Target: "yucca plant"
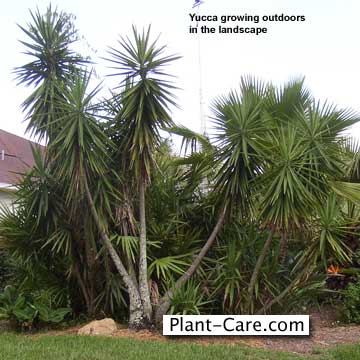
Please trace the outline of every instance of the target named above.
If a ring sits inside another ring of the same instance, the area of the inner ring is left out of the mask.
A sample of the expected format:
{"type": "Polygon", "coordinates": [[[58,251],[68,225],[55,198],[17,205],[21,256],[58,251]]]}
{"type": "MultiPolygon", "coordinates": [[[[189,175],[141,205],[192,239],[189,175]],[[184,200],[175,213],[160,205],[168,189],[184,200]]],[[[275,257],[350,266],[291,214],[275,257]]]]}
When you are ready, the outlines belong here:
{"type": "Polygon", "coordinates": [[[233,208],[240,209],[241,216],[247,216],[251,211],[251,200],[249,183],[257,174],[260,170],[256,155],[257,147],[255,134],[263,131],[260,105],[266,86],[260,82],[257,82],[250,78],[242,79],[240,94],[232,92],[226,97],[217,99],[213,105],[214,119],[216,127],[216,135],[217,147],[215,151],[210,151],[206,161],[214,164],[216,168],[214,193],[217,204],[218,214],[217,221],[210,235],[188,269],[177,281],[174,286],[167,291],[162,298],[156,313],[156,318],[159,323],[169,307],[171,297],[175,289],[181,286],[190,279],[199,267],[204,258],[212,246],[228,214],[233,208]]]}
{"type": "Polygon", "coordinates": [[[316,238],[317,236],[319,246],[318,249],[319,256],[324,266],[325,270],[328,268],[329,263],[347,264],[351,263],[352,251],[347,245],[345,241],[347,236],[351,236],[354,232],[354,228],[351,223],[351,219],[347,219],[342,212],[340,207],[334,194],[330,194],[329,197],[324,205],[319,211],[318,224],[313,224],[317,230],[316,238]]]}
{"type": "Polygon", "coordinates": [[[276,98],[265,106],[265,116],[271,118],[271,113],[276,113],[276,117],[271,120],[273,126],[264,142],[263,153],[264,165],[263,172],[260,178],[260,185],[263,180],[264,195],[260,200],[260,217],[270,226],[272,230],[259,257],[249,285],[249,293],[253,294],[254,287],[262,264],[269,248],[273,235],[277,230],[282,233],[283,241],[286,241],[287,232],[294,226],[298,228],[312,216],[325,200],[329,192],[333,190],[332,183],[334,179],[340,180],[344,174],[344,168],[342,161],[342,132],[358,120],[357,115],[349,110],[339,110],[332,106],[325,105],[321,106],[313,101],[307,92],[302,89],[302,83],[295,82],[289,85],[293,87],[292,96],[288,96],[290,88],[286,87],[276,98]],[[289,99],[296,99],[294,104],[283,105],[289,99]]]}
{"type": "Polygon", "coordinates": [[[113,48],[109,48],[110,61],[115,72],[111,76],[118,75],[124,76],[119,86],[125,85],[121,100],[122,108],[117,117],[121,124],[122,138],[119,151],[129,155],[130,163],[130,168],[134,169],[138,181],[139,199],[140,232],[139,253],[139,289],[145,316],[149,323],[152,318],[152,309],[148,284],[147,265],[147,240],[145,202],[145,193],[146,187],[150,180],[151,172],[154,165],[153,155],[160,142],[159,129],[173,125],[169,112],[169,105],[176,105],[172,91],[176,88],[168,81],[169,76],[164,70],[165,66],[179,58],[179,56],[169,55],[163,55],[166,46],[157,46],[157,40],[150,42],[150,26],[140,34],[133,26],[133,42],[128,38],[121,38],[119,42],[120,50],[113,48]]]}
{"type": "Polygon", "coordinates": [[[16,76],[19,84],[36,87],[34,91],[23,103],[23,109],[26,113],[26,118],[28,122],[27,130],[40,139],[47,137],[51,139],[56,135],[58,127],[56,121],[57,108],[55,103],[58,97],[62,95],[58,85],[66,86],[70,78],[81,71],[81,67],[88,62],[84,58],[71,49],[71,45],[78,40],[78,35],[73,23],[71,15],[61,11],[53,10],[50,4],[44,16],[38,9],[35,13],[30,12],[32,22],[26,27],[19,26],[21,30],[26,34],[27,40],[20,42],[25,46],[27,55],[34,60],[26,64],[15,69],[16,76]]]}

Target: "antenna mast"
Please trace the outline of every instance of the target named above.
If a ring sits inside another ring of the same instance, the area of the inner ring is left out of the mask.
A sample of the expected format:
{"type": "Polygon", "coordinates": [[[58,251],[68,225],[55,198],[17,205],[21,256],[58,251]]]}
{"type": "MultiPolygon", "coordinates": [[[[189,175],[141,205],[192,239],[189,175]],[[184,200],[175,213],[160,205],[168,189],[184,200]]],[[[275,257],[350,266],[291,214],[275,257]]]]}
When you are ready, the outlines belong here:
{"type": "MultiPolygon", "coordinates": [[[[197,29],[198,41],[198,58],[199,80],[199,99],[200,121],[200,132],[202,135],[206,135],[206,119],[204,109],[203,91],[202,78],[202,71],[201,50],[201,46],[199,26],[199,21],[197,21],[197,26],[196,24],[197,29]]],[[[193,7],[197,6],[197,13],[199,16],[200,12],[200,5],[204,2],[202,1],[197,1],[195,0],[193,7]]]]}

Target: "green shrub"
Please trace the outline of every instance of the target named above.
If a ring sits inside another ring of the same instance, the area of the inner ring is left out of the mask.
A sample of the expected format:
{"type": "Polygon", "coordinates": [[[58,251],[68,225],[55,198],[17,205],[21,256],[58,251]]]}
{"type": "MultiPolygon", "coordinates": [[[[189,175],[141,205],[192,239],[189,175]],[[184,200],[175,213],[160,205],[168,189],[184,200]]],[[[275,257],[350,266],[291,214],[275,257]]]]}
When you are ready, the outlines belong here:
{"type": "Polygon", "coordinates": [[[347,286],[346,289],[342,292],[343,296],[343,305],[344,309],[343,314],[344,321],[350,323],[360,323],[360,283],[358,280],[356,283],[352,283],[347,286]]]}
{"type": "Polygon", "coordinates": [[[175,290],[173,295],[171,299],[171,303],[170,314],[177,315],[198,315],[207,313],[206,306],[212,301],[204,301],[204,294],[200,287],[201,283],[196,282],[193,278],[186,283],[182,286],[175,290]]]}
{"type": "Polygon", "coordinates": [[[72,309],[66,308],[60,308],[54,309],[40,296],[35,296],[32,294],[25,294],[19,291],[14,287],[9,285],[5,287],[4,291],[0,295],[0,319],[6,319],[13,320],[24,329],[25,327],[30,329],[41,324],[57,324],[63,321],[66,315],[70,313],[72,309]]]}
{"type": "Polygon", "coordinates": [[[8,256],[6,252],[2,250],[0,250],[0,292],[3,290],[6,285],[8,279],[10,275],[9,267],[7,263],[7,256],[8,256]]]}

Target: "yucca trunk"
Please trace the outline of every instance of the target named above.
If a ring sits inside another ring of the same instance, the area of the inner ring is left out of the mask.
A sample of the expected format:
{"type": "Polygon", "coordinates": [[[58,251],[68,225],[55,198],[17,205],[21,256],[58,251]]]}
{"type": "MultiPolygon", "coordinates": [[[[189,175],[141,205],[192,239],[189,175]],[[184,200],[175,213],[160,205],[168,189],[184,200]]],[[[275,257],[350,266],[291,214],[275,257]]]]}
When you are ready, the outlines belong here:
{"type": "Polygon", "coordinates": [[[103,241],[118,272],[121,276],[126,286],[128,292],[129,298],[129,329],[136,330],[147,329],[149,326],[149,321],[144,311],[144,310],[140,294],[136,283],[132,279],[132,278],[128,273],[116,251],[112,245],[110,240],[104,231],[101,236],[103,241]]]}
{"type": "Polygon", "coordinates": [[[100,221],[88,186],[87,181],[85,181],[85,188],[86,196],[90,206],[91,212],[99,232],[101,238],[104,244],[107,249],[112,260],[117,270],[121,276],[128,290],[130,306],[129,307],[130,314],[129,319],[129,328],[135,330],[144,329],[149,327],[149,322],[147,317],[144,311],[142,300],[136,284],[132,281],[131,277],[128,273],[105,231],[103,226],[100,221]]]}
{"type": "Polygon", "coordinates": [[[162,318],[167,312],[170,306],[170,302],[174,292],[178,288],[191,278],[199,266],[201,262],[211,247],[215,240],[217,235],[221,229],[225,219],[226,211],[226,207],[224,207],[221,212],[218,220],[211,234],[199,253],[194,260],[191,265],[183,275],[176,281],[175,285],[168,290],[160,300],[157,308],[155,314],[155,320],[157,325],[160,325],[162,322],[162,318]]]}
{"type": "Polygon", "coordinates": [[[249,285],[248,290],[250,296],[253,296],[254,288],[260,272],[260,269],[263,263],[271,244],[272,239],[275,231],[275,225],[272,225],[271,230],[265,243],[261,253],[258,259],[251,277],[249,285]]]}
{"type": "Polygon", "coordinates": [[[145,181],[144,176],[141,176],[139,187],[139,204],[140,226],[140,244],[139,248],[140,252],[139,259],[139,291],[142,302],[145,315],[150,323],[152,317],[152,308],[150,298],[150,293],[148,284],[147,269],[147,242],[146,223],[145,200],[145,181]]]}

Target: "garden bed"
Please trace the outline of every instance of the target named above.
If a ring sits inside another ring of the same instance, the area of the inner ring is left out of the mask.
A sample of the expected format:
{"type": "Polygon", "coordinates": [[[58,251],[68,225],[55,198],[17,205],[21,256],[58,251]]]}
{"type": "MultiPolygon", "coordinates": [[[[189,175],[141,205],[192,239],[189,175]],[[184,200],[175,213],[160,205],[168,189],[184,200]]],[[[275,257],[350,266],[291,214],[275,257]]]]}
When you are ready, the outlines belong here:
{"type": "MultiPolygon", "coordinates": [[[[320,349],[332,348],[344,344],[355,344],[360,342],[360,325],[348,325],[340,324],[336,319],[336,313],[331,307],[319,309],[310,312],[311,326],[311,335],[307,337],[283,336],[276,336],[258,337],[250,336],[244,337],[234,336],[214,337],[210,336],[192,337],[164,337],[160,332],[154,331],[142,331],[136,332],[128,330],[125,325],[120,324],[118,330],[113,337],[132,339],[133,340],[156,341],[176,343],[194,343],[202,345],[216,344],[245,345],[253,348],[260,349],[281,351],[302,354],[311,354],[316,353],[320,349]]],[[[54,335],[76,335],[78,330],[82,326],[76,326],[63,330],[49,331],[45,333],[41,332],[33,336],[54,335]]]]}

